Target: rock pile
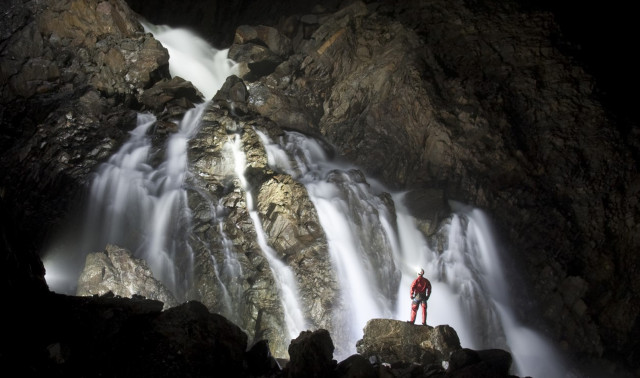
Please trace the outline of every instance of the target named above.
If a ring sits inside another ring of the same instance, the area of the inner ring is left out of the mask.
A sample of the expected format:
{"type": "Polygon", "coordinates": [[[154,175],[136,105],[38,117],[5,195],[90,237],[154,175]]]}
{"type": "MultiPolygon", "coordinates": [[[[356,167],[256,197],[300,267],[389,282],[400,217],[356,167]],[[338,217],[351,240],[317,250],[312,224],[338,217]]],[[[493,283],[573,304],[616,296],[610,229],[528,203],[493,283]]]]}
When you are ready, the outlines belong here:
{"type": "Polygon", "coordinates": [[[102,377],[269,377],[273,378],[422,377],[507,377],[512,357],[505,351],[474,351],[461,348],[455,330],[447,326],[430,327],[414,326],[401,321],[385,319],[375,319],[368,322],[357,353],[340,362],[333,359],[334,346],[329,332],[323,329],[303,332],[289,344],[290,360],[276,360],[271,354],[268,340],[264,339],[249,345],[247,335],[237,326],[220,315],[211,313],[198,301],[187,302],[164,311],[162,302],[139,297],[122,299],[110,292],[102,296],[74,297],[51,293],[19,308],[8,320],[16,330],[7,336],[0,351],[4,368],[24,376],[73,377],[97,376],[102,377]]]}

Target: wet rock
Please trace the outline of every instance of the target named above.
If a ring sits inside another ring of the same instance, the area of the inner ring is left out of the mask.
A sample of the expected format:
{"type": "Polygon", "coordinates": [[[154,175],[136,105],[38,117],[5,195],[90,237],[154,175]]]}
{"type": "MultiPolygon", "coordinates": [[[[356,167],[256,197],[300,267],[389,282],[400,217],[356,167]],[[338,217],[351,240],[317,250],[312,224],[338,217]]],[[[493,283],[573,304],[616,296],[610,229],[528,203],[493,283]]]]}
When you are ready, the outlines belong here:
{"type": "Polygon", "coordinates": [[[145,35],[135,15],[123,1],[64,0],[32,3],[12,2],[7,9],[9,22],[1,28],[7,37],[0,45],[0,92],[3,104],[0,166],[5,173],[1,183],[6,201],[21,203],[20,209],[8,209],[17,227],[16,239],[23,237],[23,231],[31,235],[24,244],[26,249],[38,250],[50,227],[58,227],[74,208],[74,200],[81,195],[93,171],[116,150],[136,124],[136,113],[140,95],[157,80],[168,77],[168,53],[151,35],[145,35]],[[40,227],[30,219],[30,214],[40,213],[40,227]]]}
{"type": "Polygon", "coordinates": [[[335,271],[330,260],[326,238],[314,206],[309,197],[305,187],[287,175],[278,174],[263,183],[258,192],[257,207],[269,243],[283,260],[287,262],[299,279],[299,287],[304,307],[308,309],[308,315],[314,326],[332,330],[336,328],[331,315],[338,304],[338,286],[335,271]]]}

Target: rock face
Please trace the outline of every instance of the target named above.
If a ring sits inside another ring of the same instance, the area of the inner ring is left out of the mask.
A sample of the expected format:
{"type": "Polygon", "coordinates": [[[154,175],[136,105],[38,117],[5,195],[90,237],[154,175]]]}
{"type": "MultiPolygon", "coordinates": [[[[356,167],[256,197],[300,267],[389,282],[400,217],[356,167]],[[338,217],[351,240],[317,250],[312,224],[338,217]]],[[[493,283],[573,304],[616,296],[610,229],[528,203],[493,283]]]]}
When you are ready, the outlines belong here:
{"type": "MultiPolygon", "coordinates": [[[[593,79],[563,51],[562,36],[550,14],[523,9],[513,2],[398,1],[394,2],[327,1],[319,6],[279,8],[258,0],[248,3],[246,13],[217,24],[238,32],[223,38],[244,69],[208,108],[203,127],[192,143],[189,160],[194,170],[190,200],[195,214],[197,279],[192,295],[214,311],[235,316],[253,339],[271,338],[284,330],[273,277],[258,249],[243,186],[229,177],[233,167],[224,146],[238,138],[249,162],[246,173],[268,241],[298,275],[308,277],[305,300],[314,327],[332,329],[328,309],[333,308],[337,286],[330,273],[325,238],[303,188],[288,177],[269,170],[254,125],[274,136],[287,129],[322,137],[336,146],[337,152],[393,188],[410,189],[439,208],[413,209],[427,236],[447,211],[446,200],[459,200],[489,210],[497,224],[507,252],[525,273],[509,278],[514,287],[522,286],[519,308],[580,361],[603,358],[638,369],[638,316],[640,283],[637,279],[640,207],[635,133],[623,138],[614,119],[598,101],[593,79]],[[216,261],[224,261],[227,241],[237,248],[237,267],[246,273],[235,280],[226,303],[223,288],[215,279],[216,261]],[[215,208],[226,214],[224,224],[216,224],[215,208]],[[326,292],[310,291],[312,281],[326,292]]],[[[136,111],[152,111],[160,118],[157,145],[163,144],[164,132],[175,126],[172,120],[199,100],[199,93],[187,83],[168,76],[167,51],[138,25],[137,17],[122,0],[74,0],[27,2],[11,0],[2,3],[4,19],[0,29],[0,151],[3,264],[2,289],[17,297],[47,290],[38,254],[72,208],[97,165],[113,153],[134,126],[136,111]]],[[[196,29],[211,31],[209,2],[189,1],[188,16],[196,29]]],[[[184,4],[166,1],[151,5],[133,0],[139,12],[155,10],[154,22],[173,18],[166,9],[184,4]]],[[[272,351],[286,352],[287,340],[273,341],[272,351]]]]}
{"type": "MultiPolygon", "coordinates": [[[[272,271],[259,246],[255,228],[248,211],[256,211],[269,244],[276,252],[278,258],[287,263],[301,280],[300,288],[305,308],[309,309],[307,316],[313,327],[333,329],[330,311],[335,305],[337,287],[328,254],[326,240],[315,210],[306,193],[306,189],[287,175],[276,173],[268,167],[266,153],[256,129],[277,131],[270,120],[258,117],[245,120],[231,113],[226,98],[234,98],[233,92],[242,82],[232,77],[219,92],[226,100],[212,102],[205,112],[200,130],[190,143],[193,188],[208,188],[206,192],[195,189],[189,196],[190,206],[194,212],[194,229],[199,243],[195,244],[196,259],[194,292],[192,296],[205,304],[213,311],[224,314],[245,329],[252,337],[269,339],[272,352],[278,356],[287,356],[288,339],[277,286],[272,271]],[[234,143],[246,156],[246,188],[236,178],[233,154],[234,143]],[[253,209],[247,209],[246,197],[248,188],[255,204],[253,209]]],[[[245,98],[236,95],[233,110],[242,109],[245,98]]]]}
{"type": "Polygon", "coordinates": [[[173,307],[179,304],[169,290],[160,282],[155,279],[151,271],[144,260],[134,258],[129,251],[112,245],[107,245],[105,251],[87,254],[85,267],[78,280],[77,291],[78,296],[104,295],[110,292],[117,296],[129,298],[136,296],[142,296],[149,299],[163,302],[165,308],[173,307]]]}

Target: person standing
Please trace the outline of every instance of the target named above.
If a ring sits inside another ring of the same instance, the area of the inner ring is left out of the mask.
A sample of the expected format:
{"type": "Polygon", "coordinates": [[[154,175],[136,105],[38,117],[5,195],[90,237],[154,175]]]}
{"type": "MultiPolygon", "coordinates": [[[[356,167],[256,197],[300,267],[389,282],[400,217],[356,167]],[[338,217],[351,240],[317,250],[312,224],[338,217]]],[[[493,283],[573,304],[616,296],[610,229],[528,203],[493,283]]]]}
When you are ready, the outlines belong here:
{"type": "Polygon", "coordinates": [[[412,301],[411,310],[411,320],[406,321],[414,325],[418,309],[422,304],[422,325],[426,325],[427,309],[427,301],[431,295],[432,287],[430,281],[424,277],[424,270],[420,267],[417,272],[418,277],[411,283],[411,293],[410,293],[412,301]]]}

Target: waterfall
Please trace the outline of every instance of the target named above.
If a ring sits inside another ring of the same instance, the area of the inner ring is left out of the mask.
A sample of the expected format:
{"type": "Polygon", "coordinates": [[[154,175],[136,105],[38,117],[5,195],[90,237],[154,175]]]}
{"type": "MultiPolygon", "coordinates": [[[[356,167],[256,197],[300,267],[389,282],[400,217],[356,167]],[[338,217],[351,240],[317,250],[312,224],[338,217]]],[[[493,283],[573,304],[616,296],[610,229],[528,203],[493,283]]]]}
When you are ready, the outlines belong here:
{"type": "Polygon", "coordinates": [[[247,208],[255,228],[258,241],[260,247],[268,261],[274,278],[278,287],[289,338],[292,339],[298,336],[300,332],[305,331],[307,327],[301,308],[299,301],[300,296],[296,279],[294,273],[290,268],[277,258],[277,254],[267,243],[266,236],[261,223],[258,212],[255,210],[253,202],[253,194],[248,185],[244,175],[246,164],[246,158],[242,149],[240,136],[236,134],[232,142],[228,142],[227,145],[232,151],[234,158],[236,174],[240,182],[241,187],[245,191],[247,208]]]}
{"type": "Polygon", "coordinates": [[[362,337],[362,330],[367,320],[378,317],[390,317],[408,321],[410,313],[410,284],[415,279],[417,267],[423,267],[434,288],[429,302],[427,323],[432,326],[447,324],[456,329],[463,347],[480,350],[494,348],[506,349],[512,352],[516,374],[549,377],[563,376],[563,365],[553,344],[535,331],[518,323],[511,309],[509,285],[505,277],[489,220],[482,211],[452,202],[453,216],[440,231],[446,238],[445,249],[440,253],[433,251],[408,210],[404,193],[392,193],[397,228],[392,227],[391,216],[380,200],[380,193],[384,188],[355,171],[353,167],[331,161],[317,141],[295,132],[286,132],[277,143],[259,133],[268,155],[268,162],[272,169],[289,174],[305,185],[327,235],[332,260],[336,268],[340,286],[349,289],[343,292],[344,301],[351,304],[350,311],[333,313],[335,318],[350,331],[346,338],[337,337],[339,342],[346,342],[347,355],[354,353],[355,342],[362,337]],[[371,235],[377,235],[378,239],[374,241],[371,235]]]}
{"type": "MultiPolygon", "coordinates": [[[[559,377],[564,376],[565,364],[562,360],[560,352],[553,343],[538,332],[522,324],[515,316],[511,299],[512,295],[509,291],[510,285],[504,274],[500,257],[498,253],[499,249],[494,239],[490,221],[486,215],[478,209],[474,209],[454,203],[453,208],[468,217],[469,223],[467,230],[467,250],[472,254],[476,253],[479,255],[474,265],[484,276],[481,282],[485,283],[491,303],[485,304],[483,308],[489,308],[493,305],[491,313],[493,328],[489,329],[496,333],[495,328],[501,325],[506,341],[507,348],[512,352],[515,368],[520,374],[538,377],[559,377]]],[[[492,336],[488,333],[487,340],[492,336]]]]}
{"type": "MultiPolygon", "coordinates": [[[[515,374],[523,376],[546,377],[563,377],[566,367],[560,356],[560,352],[552,342],[534,330],[523,325],[516,318],[512,308],[510,285],[505,276],[499,254],[499,248],[494,238],[489,219],[481,210],[453,202],[451,206],[454,212],[449,223],[442,230],[447,236],[446,249],[440,254],[432,251],[424,237],[414,226],[415,222],[404,204],[404,193],[396,193],[393,198],[397,208],[398,226],[402,248],[402,259],[408,263],[415,263],[425,267],[425,274],[433,283],[433,290],[428,309],[429,324],[447,324],[456,329],[463,347],[479,350],[483,349],[498,348],[510,351],[513,357],[515,374]]],[[[408,288],[415,272],[404,273],[399,296],[408,296],[408,288]]],[[[397,314],[401,318],[408,315],[408,308],[398,307],[397,314]]]]}
{"type": "MultiPolygon", "coordinates": [[[[204,102],[186,112],[179,124],[179,130],[168,139],[165,156],[154,168],[154,162],[158,161],[157,152],[152,150],[151,139],[148,135],[156,120],[152,114],[139,114],[136,128],[131,133],[129,140],[105,163],[100,166],[91,184],[86,215],[80,223],[82,228],[79,236],[74,234],[74,241],[63,240],[42,257],[47,271],[47,281],[51,289],[60,293],[75,294],[75,283],[84,263],[84,257],[87,253],[103,250],[107,243],[116,244],[133,252],[135,256],[146,260],[155,277],[169,288],[179,300],[184,300],[191,283],[193,255],[189,242],[191,216],[184,184],[188,171],[187,149],[189,140],[197,133],[202,115],[208,103],[204,102]]],[[[200,37],[185,29],[174,29],[142,22],[144,28],[162,42],[170,54],[170,73],[190,80],[209,99],[223,84],[226,78],[235,72],[234,62],[226,58],[228,50],[215,50],[200,37]]]]}
{"type": "Polygon", "coordinates": [[[167,146],[165,159],[154,169],[151,164],[151,139],[145,134],[156,118],[147,114],[139,115],[138,124],[131,137],[109,161],[101,166],[91,185],[86,227],[83,233],[85,240],[83,248],[87,251],[101,250],[108,243],[119,245],[132,251],[134,255],[145,260],[158,280],[164,283],[178,298],[183,298],[190,285],[193,255],[188,240],[191,216],[187,201],[187,194],[183,185],[187,171],[187,141],[197,129],[205,104],[201,104],[186,113],[180,124],[179,131],[170,137],[167,146]]]}
{"type": "Polygon", "coordinates": [[[331,260],[337,275],[339,286],[346,289],[341,291],[341,306],[337,306],[332,316],[340,326],[339,330],[332,330],[337,358],[345,358],[354,353],[355,344],[362,336],[362,331],[367,321],[373,318],[392,318],[395,299],[395,292],[399,279],[399,272],[396,266],[397,244],[389,213],[384,203],[374,190],[364,180],[364,176],[352,167],[331,162],[320,145],[315,141],[295,132],[286,133],[281,145],[273,143],[265,134],[258,132],[266,149],[270,166],[274,169],[289,174],[304,184],[317,211],[322,226],[326,233],[331,260]]]}
{"type": "MultiPolygon", "coordinates": [[[[327,237],[329,255],[342,293],[332,316],[337,328],[330,333],[336,345],[336,359],[341,360],[351,355],[367,321],[374,318],[408,320],[410,312],[409,286],[418,267],[423,267],[433,286],[427,321],[430,326],[446,324],[456,328],[463,347],[475,349],[502,348],[512,351],[517,374],[550,377],[561,375],[562,363],[557,359],[554,347],[538,333],[520,324],[513,312],[506,281],[488,219],[480,210],[452,203],[453,215],[439,233],[447,240],[442,251],[434,251],[409,210],[404,193],[391,193],[352,165],[330,159],[320,143],[299,133],[287,132],[276,142],[256,130],[266,148],[270,169],[288,174],[305,186],[327,237]]],[[[185,113],[178,132],[169,138],[164,159],[155,155],[149,134],[156,120],[151,114],[139,114],[137,126],[117,153],[101,166],[92,183],[88,209],[81,238],[84,242],[70,261],[56,260],[57,252],[44,259],[50,288],[70,294],[69,282],[49,281],[49,274],[78,263],[78,256],[104,249],[105,243],[113,243],[129,249],[147,261],[155,275],[182,300],[190,286],[193,254],[189,243],[191,220],[184,183],[188,174],[187,149],[189,140],[197,133],[206,102],[185,113]]],[[[192,81],[207,98],[211,98],[233,70],[232,63],[226,59],[226,50],[218,52],[190,32],[144,23],[145,29],[153,33],[169,49],[171,73],[192,81]]],[[[268,262],[277,285],[289,338],[294,338],[308,327],[299,303],[298,283],[292,271],[269,246],[244,175],[246,160],[239,135],[233,134],[225,146],[233,157],[236,176],[246,196],[247,209],[256,231],[258,243],[268,262]]],[[[237,281],[243,272],[222,226],[221,205],[211,199],[208,203],[212,221],[221,235],[224,263],[211,256],[216,276],[222,287],[226,313],[236,313],[232,298],[239,298],[237,281]]],[[[69,280],[77,279],[78,273],[67,273],[69,280]]]]}
{"type": "Polygon", "coordinates": [[[178,76],[190,81],[197,87],[207,100],[211,99],[222,86],[227,78],[234,70],[234,63],[227,58],[228,50],[218,50],[210,46],[208,42],[188,29],[180,28],[174,28],[164,25],[154,25],[145,21],[141,22],[146,32],[150,32],[169,51],[169,67],[172,77],[178,76]]]}

